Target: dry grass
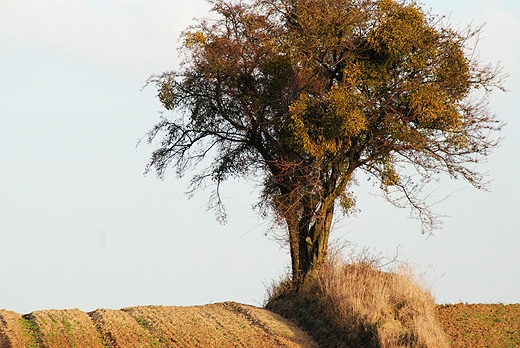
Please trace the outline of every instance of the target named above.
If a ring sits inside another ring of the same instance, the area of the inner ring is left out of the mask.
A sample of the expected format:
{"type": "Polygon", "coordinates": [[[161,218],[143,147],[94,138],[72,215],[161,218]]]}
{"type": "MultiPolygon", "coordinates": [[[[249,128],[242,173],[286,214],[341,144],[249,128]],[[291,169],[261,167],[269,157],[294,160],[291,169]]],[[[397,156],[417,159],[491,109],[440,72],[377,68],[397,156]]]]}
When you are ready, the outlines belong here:
{"type": "Polygon", "coordinates": [[[436,317],[436,306],[430,293],[418,284],[411,272],[403,268],[384,273],[376,262],[365,258],[354,263],[347,263],[339,258],[328,260],[314,277],[307,280],[304,289],[296,292],[291,289],[287,281],[283,281],[272,289],[266,308],[297,321],[323,347],[364,347],[393,348],[402,347],[435,348],[450,347],[447,338],[436,317]]]}

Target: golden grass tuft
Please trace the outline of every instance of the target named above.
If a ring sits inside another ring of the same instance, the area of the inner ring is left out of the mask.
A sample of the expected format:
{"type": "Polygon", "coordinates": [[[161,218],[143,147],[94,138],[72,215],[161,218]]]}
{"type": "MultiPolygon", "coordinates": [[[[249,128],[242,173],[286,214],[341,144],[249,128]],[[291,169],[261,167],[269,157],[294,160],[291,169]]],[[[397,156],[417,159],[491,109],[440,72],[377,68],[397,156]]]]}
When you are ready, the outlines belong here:
{"type": "Polygon", "coordinates": [[[305,286],[297,292],[290,288],[290,283],[286,280],[275,286],[269,292],[269,297],[266,308],[294,320],[312,335],[322,347],[353,347],[388,348],[406,347],[427,348],[440,348],[449,347],[448,340],[436,316],[436,306],[430,293],[418,283],[409,268],[402,267],[388,272],[382,271],[377,262],[366,258],[352,263],[346,263],[343,259],[335,257],[326,261],[316,274],[306,280],[305,286]]]}

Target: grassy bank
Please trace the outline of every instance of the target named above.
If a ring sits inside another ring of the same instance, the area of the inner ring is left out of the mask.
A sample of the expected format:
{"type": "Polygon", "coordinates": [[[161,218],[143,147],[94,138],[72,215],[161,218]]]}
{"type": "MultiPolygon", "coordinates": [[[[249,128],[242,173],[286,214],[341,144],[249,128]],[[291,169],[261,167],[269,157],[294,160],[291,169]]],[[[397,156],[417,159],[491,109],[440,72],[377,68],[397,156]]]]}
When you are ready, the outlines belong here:
{"type": "Polygon", "coordinates": [[[440,348],[449,347],[449,341],[437,317],[436,306],[430,293],[418,284],[411,272],[401,269],[385,272],[380,269],[375,261],[364,260],[353,263],[347,263],[340,259],[334,259],[326,262],[312,278],[307,280],[304,288],[297,291],[293,290],[288,281],[283,281],[272,289],[266,308],[271,310],[295,321],[315,339],[322,347],[393,348],[401,347],[440,348]]]}

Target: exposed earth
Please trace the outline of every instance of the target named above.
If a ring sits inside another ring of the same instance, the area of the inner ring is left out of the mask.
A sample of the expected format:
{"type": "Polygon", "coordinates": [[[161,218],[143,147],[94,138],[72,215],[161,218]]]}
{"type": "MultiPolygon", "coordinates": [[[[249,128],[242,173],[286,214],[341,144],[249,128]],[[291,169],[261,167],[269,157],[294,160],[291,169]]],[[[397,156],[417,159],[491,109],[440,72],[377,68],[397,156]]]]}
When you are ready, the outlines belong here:
{"type": "Polygon", "coordinates": [[[267,310],[231,302],[200,306],[184,307],[149,306],[125,308],[120,310],[99,309],[93,312],[87,313],[77,310],[51,310],[37,311],[23,316],[12,311],[0,310],[0,348],[23,347],[39,348],[46,347],[89,347],[93,348],[114,347],[300,347],[312,348],[316,346],[306,334],[290,322],[267,310]]]}
{"type": "Polygon", "coordinates": [[[438,306],[438,310],[439,318],[444,329],[450,338],[452,347],[456,348],[461,347],[495,347],[499,348],[520,347],[520,304],[512,304],[508,305],[498,304],[458,304],[456,305],[442,305],[438,306]]]}
{"type": "MultiPolygon", "coordinates": [[[[37,311],[24,315],[5,310],[0,310],[0,348],[23,347],[37,348],[66,347],[203,347],[317,347],[310,337],[289,321],[267,310],[251,306],[230,302],[200,306],[184,307],[149,306],[125,308],[120,310],[101,309],[88,313],[77,310],[49,310],[37,311]]],[[[484,304],[459,304],[455,305],[438,305],[439,318],[454,347],[520,347],[520,305],[484,304]]]]}

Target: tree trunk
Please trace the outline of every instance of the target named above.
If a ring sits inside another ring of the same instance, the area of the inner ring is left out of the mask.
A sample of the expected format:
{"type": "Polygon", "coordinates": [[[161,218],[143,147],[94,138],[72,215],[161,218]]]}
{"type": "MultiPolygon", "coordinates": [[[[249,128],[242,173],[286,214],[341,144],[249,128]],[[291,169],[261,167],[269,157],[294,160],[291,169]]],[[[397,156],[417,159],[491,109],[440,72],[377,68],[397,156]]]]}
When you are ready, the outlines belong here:
{"type": "MultiPolygon", "coordinates": [[[[322,184],[322,190],[312,192],[313,186],[309,185],[309,193],[301,195],[302,187],[306,187],[306,183],[294,182],[280,186],[280,195],[277,208],[283,215],[287,225],[291,260],[293,284],[297,290],[303,286],[308,275],[316,271],[325,260],[328,252],[328,245],[334,212],[336,198],[344,191],[351,177],[352,169],[343,174],[340,181],[333,171],[322,184]]],[[[299,179],[305,175],[299,175],[299,179]]]]}
{"type": "Polygon", "coordinates": [[[292,271],[292,278],[293,284],[300,284],[300,268],[299,245],[299,234],[298,225],[294,216],[293,216],[290,222],[286,220],[288,226],[289,236],[289,240],[290,252],[292,271]]]}
{"type": "MultiPolygon", "coordinates": [[[[304,213],[299,222],[296,231],[294,228],[289,231],[291,254],[293,270],[293,283],[298,289],[303,286],[307,276],[313,273],[324,261],[327,255],[328,249],[328,244],[334,211],[334,199],[326,199],[322,204],[318,212],[314,214],[308,214],[304,213]]],[[[304,212],[312,211],[312,207],[305,207],[304,212]]]]}

